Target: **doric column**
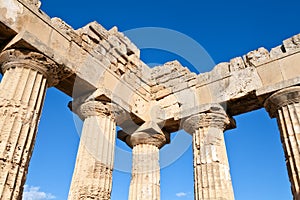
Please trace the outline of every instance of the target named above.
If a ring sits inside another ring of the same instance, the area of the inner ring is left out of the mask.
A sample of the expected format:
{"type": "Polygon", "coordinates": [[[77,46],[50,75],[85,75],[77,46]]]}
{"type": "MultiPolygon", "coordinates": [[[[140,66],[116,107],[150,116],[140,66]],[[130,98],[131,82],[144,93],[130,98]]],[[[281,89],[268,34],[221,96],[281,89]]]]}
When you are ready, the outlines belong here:
{"type": "Polygon", "coordinates": [[[0,92],[0,199],[21,199],[23,187],[28,169],[29,161],[32,154],[38,124],[47,87],[51,86],[57,83],[57,78],[56,73],[57,65],[52,61],[43,55],[38,53],[21,50],[8,50],[0,54],[0,63],[2,72],[4,75],[1,83],[0,92]]]}
{"type": "Polygon", "coordinates": [[[285,154],[286,161],[289,177],[291,183],[291,187],[294,199],[300,200],[300,85],[295,87],[291,87],[277,92],[270,96],[265,102],[265,107],[268,112],[272,118],[276,117],[278,125],[280,129],[280,134],[281,140],[285,154]]]}
{"type": "Polygon", "coordinates": [[[132,176],[130,184],[129,196],[128,199],[131,200],[160,200],[160,177],[159,154],[159,149],[165,145],[169,140],[169,134],[163,133],[158,126],[154,123],[147,123],[147,122],[131,135],[129,135],[124,139],[129,146],[133,148],[132,151],[133,158],[132,169],[132,176]]]}
{"type": "Polygon", "coordinates": [[[82,104],[77,112],[84,120],[84,122],[79,145],[76,162],[69,194],[69,200],[91,199],[106,200],[110,200],[112,185],[112,176],[116,131],[116,126],[115,117],[112,111],[112,104],[107,102],[93,101],[89,101],[82,104]]]}
{"type": "Polygon", "coordinates": [[[218,199],[230,200],[234,199],[234,195],[232,185],[224,137],[224,131],[230,123],[230,121],[224,110],[219,106],[212,106],[211,110],[192,116],[184,121],[183,126],[184,130],[193,135],[193,146],[194,168],[194,186],[195,200],[220,200],[218,199]]]}

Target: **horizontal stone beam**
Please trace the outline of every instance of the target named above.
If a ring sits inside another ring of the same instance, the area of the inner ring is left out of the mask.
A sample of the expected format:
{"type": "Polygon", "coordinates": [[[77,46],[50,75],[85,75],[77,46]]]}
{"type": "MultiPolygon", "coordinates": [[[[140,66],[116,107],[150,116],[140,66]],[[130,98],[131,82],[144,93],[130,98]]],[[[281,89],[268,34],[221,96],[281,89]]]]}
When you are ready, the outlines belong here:
{"type": "Polygon", "coordinates": [[[221,104],[231,116],[237,115],[261,108],[266,98],[273,93],[284,88],[294,86],[300,84],[300,34],[283,41],[283,45],[273,48],[270,52],[263,48],[250,52],[244,56],[232,59],[228,62],[221,63],[215,66],[213,70],[209,72],[197,75],[190,72],[177,62],[169,62],[164,65],[154,68],[153,71],[157,71],[154,76],[154,80],[155,84],[151,90],[160,108],[160,112],[157,117],[171,132],[180,127],[180,120],[205,110],[207,106],[214,103],[221,104]]]}
{"type": "Polygon", "coordinates": [[[149,118],[146,112],[139,112],[139,107],[145,107],[150,101],[150,89],[148,76],[150,68],[139,59],[139,50],[122,33],[118,32],[116,28],[109,30],[104,29],[100,24],[93,22],[78,30],[74,30],[60,19],[56,18],[51,19],[36,6],[21,0],[4,0],[0,2],[0,38],[2,42],[1,50],[16,48],[24,48],[40,52],[48,57],[61,66],[64,70],[69,72],[69,76],[61,81],[56,87],[68,95],[74,97],[93,92],[100,87],[108,89],[113,94],[112,101],[116,101],[124,110],[135,115],[142,120],[149,118]]]}
{"type": "Polygon", "coordinates": [[[101,95],[122,107],[135,122],[154,121],[172,132],[180,127],[180,121],[204,109],[208,105],[217,103],[222,105],[231,116],[251,111],[263,107],[264,100],[271,94],[281,89],[300,84],[300,69],[298,65],[300,61],[300,34],[283,41],[283,45],[273,48],[270,52],[264,48],[260,48],[241,57],[234,58],[229,61],[216,65],[212,71],[198,75],[191,72],[176,61],[169,62],[151,69],[140,60],[140,51],[128,38],[118,31],[116,27],[107,30],[96,22],[92,22],[79,29],[75,30],[59,18],[50,18],[35,5],[21,0],[2,0],[0,4],[0,50],[16,48],[24,48],[40,52],[50,58],[69,74],[56,85],[58,89],[75,98],[83,95],[87,97],[94,96],[100,88],[106,89],[106,93],[101,95]]]}

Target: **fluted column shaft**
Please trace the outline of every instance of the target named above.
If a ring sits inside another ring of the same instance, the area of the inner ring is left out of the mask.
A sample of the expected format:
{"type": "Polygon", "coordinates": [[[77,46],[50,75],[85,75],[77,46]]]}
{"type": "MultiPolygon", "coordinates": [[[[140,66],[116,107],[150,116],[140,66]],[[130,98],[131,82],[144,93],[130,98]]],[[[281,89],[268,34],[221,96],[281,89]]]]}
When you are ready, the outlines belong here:
{"type": "Polygon", "coordinates": [[[135,146],[134,145],[132,152],[133,156],[132,171],[132,177],[130,185],[129,200],[160,200],[160,177],[159,154],[159,149],[157,146],[149,144],[140,144],[135,146]]]}
{"type": "Polygon", "coordinates": [[[184,129],[193,135],[193,146],[194,168],[194,200],[230,200],[234,199],[234,196],[231,179],[229,166],[224,138],[224,131],[229,122],[229,120],[225,113],[221,112],[209,112],[205,113],[202,113],[191,117],[184,122],[184,129]]]}
{"type": "Polygon", "coordinates": [[[285,89],[275,93],[268,98],[265,103],[265,106],[271,117],[276,117],[277,121],[280,131],[280,135],[285,155],[288,172],[291,185],[292,192],[295,200],[300,200],[300,86],[285,89]]]}
{"type": "Polygon", "coordinates": [[[128,133],[123,131],[118,131],[118,138],[126,142],[129,146],[133,148],[132,153],[133,157],[132,170],[132,174],[129,191],[129,200],[160,200],[160,176],[159,153],[159,149],[163,147],[166,143],[170,142],[169,133],[162,131],[158,125],[155,122],[149,121],[141,125],[137,130],[132,133],[128,133]]]}
{"type": "Polygon", "coordinates": [[[1,53],[0,58],[1,67],[4,74],[1,84],[0,99],[0,199],[7,199],[20,200],[22,197],[23,186],[24,186],[28,169],[29,161],[31,157],[35,141],[37,128],[47,87],[54,82],[49,82],[48,75],[48,67],[56,65],[41,54],[27,51],[10,50],[1,53]]]}
{"type": "Polygon", "coordinates": [[[69,200],[89,199],[108,200],[110,199],[112,186],[112,177],[114,154],[116,131],[116,125],[115,120],[110,103],[103,103],[96,101],[90,101],[81,105],[80,112],[85,119],[84,122],[78,150],[76,163],[69,194],[69,200]]]}

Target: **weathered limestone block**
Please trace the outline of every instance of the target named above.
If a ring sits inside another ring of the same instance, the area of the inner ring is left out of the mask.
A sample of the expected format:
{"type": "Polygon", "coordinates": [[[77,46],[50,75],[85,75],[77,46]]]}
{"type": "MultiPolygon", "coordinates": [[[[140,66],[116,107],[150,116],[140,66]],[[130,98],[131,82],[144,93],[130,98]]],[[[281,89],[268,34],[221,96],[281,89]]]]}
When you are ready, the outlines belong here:
{"type": "Polygon", "coordinates": [[[0,100],[0,199],[11,199],[16,200],[22,198],[22,193],[26,178],[29,163],[32,153],[36,136],[38,122],[40,117],[45,95],[47,87],[57,83],[59,77],[57,67],[55,63],[41,54],[23,50],[9,50],[1,53],[0,58],[1,70],[4,75],[1,83],[0,100]]]}
{"type": "Polygon", "coordinates": [[[234,195],[231,180],[223,132],[230,123],[230,121],[223,109],[219,106],[213,105],[210,109],[205,112],[193,116],[184,121],[183,128],[189,133],[193,135],[194,168],[194,176],[195,200],[217,200],[222,199],[230,200],[234,199],[234,195]]]}
{"type": "Polygon", "coordinates": [[[208,85],[212,83],[217,82],[221,80],[221,81],[226,78],[230,75],[230,67],[231,69],[230,63],[226,62],[222,62],[222,63],[217,64],[210,72],[202,73],[197,76],[197,82],[201,85],[208,85]]]}
{"type": "Polygon", "coordinates": [[[242,70],[233,71],[228,79],[228,81],[224,83],[222,88],[223,90],[224,95],[225,101],[231,99],[237,99],[246,95],[250,92],[255,91],[256,88],[261,88],[262,84],[261,78],[258,73],[258,69],[253,67],[248,67],[242,70]]]}
{"type": "MultiPolygon", "coordinates": [[[[278,57],[271,62],[269,62],[264,64],[256,68],[260,78],[262,82],[262,87],[258,87],[256,90],[256,95],[259,96],[270,94],[282,89],[285,88],[297,85],[299,85],[300,81],[300,75],[299,77],[300,70],[299,66],[300,54],[300,48],[292,52],[285,52],[284,46],[278,47],[278,49],[272,51],[278,51],[278,55],[272,55],[278,57]],[[279,51],[284,51],[284,52],[280,53],[279,51]]],[[[261,99],[263,100],[266,98],[264,97],[261,99]]]]}
{"type": "Polygon", "coordinates": [[[278,46],[271,49],[270,54],[271,58],[273,59],[277,59],[289,55],[287,54],[292,54],[300,50],[300,34],[299,34],[292,36],[293,37],[287,39],[283,41],[283,44],[278,46]]]}
{"type": "Polygon", "coordinates": [[[230,60],[230,67],[229,65],[230,71],[235,71],[242,70],[246,68],[246,66],[243,59],[241,58],[243,57],[238,57],[234,58],[230,60]]]}
{"type": "Polygon", "coordinates": [[[266,100],[264,105],[266,109],[269,113],[272,118],[276,117],[278,125],[280,129],[280,136],[283,147],[285,153],[286,163],[291,184],[291,187],[294,198],[296,200],[300,199],[300,148],[299,150],[300,142],[300,86],[295,86],[281,90],[277,92],[272,95],[266,100]]]}
{"type": "Polygon", "coordinates": [[[287,53],[291,53],[297,50],[299,50],[300,46],[300,34],[296,35],[294,35],[294,36],[288,39],[283,41],[283,43],[285,50],[287,53]]]}
{"type": "Polygon", "coordinates": [[[177,103],[178,101],[175,95],[168,95],[170,96],[166,96],[166,97],[159,100],[158,103],[161,108],[165,108],[173,105],[177,103]]]}
{"type": "Polygon", "coordinates": [[[262,47],[250,52],[246,54],[243,58],[246,65],[247,66],[254,66],[256,67],[268,61],[270,61],[270,55],[268,50],[262,47]]]}
{"type": "Polygon", "coordinates": [[[173,92],[172,88],[164,88],[166,89],[159,90],[155,95],[155,99],[158,100],[163,98],[173,93],[173,92]]]}
{"type": "Polygon", "coordinates": [[[285,51],[285,49],[283,45],[279,45],[279,46],[272,48],[270,52],[270,57],[271,59],[275,59],[283,56],[285,51]]]}
{"type": "Polygon", "coordinates": [[[69,200],[89,199],[108,200],[110,199],[112,185],[112,176],[114,156],[116,129],[115,117],[113,113],[113,108],[111,103],[96,101],[89,101],[84,103],[75,111],[84,118],[84,123],[80,140],[75,168],[69,193],[69,200]]]}
{"type": "Polygon", "coordinates": [[[41,6],[41,1],[39,0],[25,0],[25,2],[27,2],[32,5],[36,6],[38,8],[42,7],[41,6]]]}
{"type": "Polygon", "coordinates": [[[122,130],[120,134],[118,132],[118,137],[127,143],[131,147],[133,148],[132,152],[133,156],[132,171],[132,176],[130,186],[129,196],[128,199],[131,200],[160,200],[160,177],[159,154],[159,149],[169,142],[169,134],[163,133],[156,123],[146,122],[131,135],[126,135],[122,130]]]}
{"type": "Polygon", "coordinates": [[[227,74],[228,77],[230,66],[229,68],[230,64],[231,63],[225,62],[223,62],[218,64],[212,69],[214,70],[210,71],[211,82],[212,82],[219,79],[223,79],[227,74]]]}
{"type": "Polygon", "coordinates": [[[71,40],[75,41],[76,43],[81,45],[82,40],[79,35],[75,32],[73,28],[61,19],[56,17],[52,17],[54,18],[51,18],[51,22],[53,26],[54,26],[65,33],[66,35],[70,36],[71,40]]]}

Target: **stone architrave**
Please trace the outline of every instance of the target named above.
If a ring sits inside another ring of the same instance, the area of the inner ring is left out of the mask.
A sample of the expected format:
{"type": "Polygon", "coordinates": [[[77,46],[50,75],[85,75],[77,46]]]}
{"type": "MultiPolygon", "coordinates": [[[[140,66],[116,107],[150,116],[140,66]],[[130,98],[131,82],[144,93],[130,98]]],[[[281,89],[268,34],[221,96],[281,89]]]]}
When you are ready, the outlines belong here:
{"type": "Polygon", "coordinates": [[[229,119],[222,107],[217,105],[218,106],[212,106],[210,110],[190,117],[184,121],[183,126],[184,130],[193,135],[194,178],[194,186],[195,200],[217,200],[215,199],[233,200],[234,196],[231,179],[229,166],[224,138],[224,131],[230,123],[229,119]]]}
{"type": "Polygon", "coordinates": [[[160,176],[159,153],[159,149],[169,142],[169,133],[163,133],[156,123],[152,122],[146,122],[132,134],[127,136],[124,140],[132,149],[133,160],[132,165],[132,176],[130,184],[129,195],[128,200],[160,200],[160,176]]]}
{"type": "Polygon", "coordinates": [[[84,119],[84,122],[79,145],[76,162],[69,194],[69,200],[90,199],[109,200],[111,195],[112,183],[112,176],[114,157],[116,130],[115,116],[113,113],[112,103],[96,101],[95,100],[83,103],[80,107],[78,111],[74,111],[77,113],[84,119]]]}
{"type": "Polygon", "coordinates": [[[300,198],[300,86],[296,86],[281,90],[273,94],[266,100],[264,104],[266,109],[269,113],[271,118],[276,118],[280,131],[280,135],[285,155],[286,161],[289,177],[291,184],[292,193],[295,200],[300,198]]]}
{"type": "Polygon", "coordinates": [[[51,60],[39,53],[23,50],[8,50],[1,53],[0,57],[1,69],[4,75],[1,83],[0,92],[0,199],[11,199],[16,200],[22,198],[22,193],[26,178],[29,163],[32,153],[36,136],[37,128],[41,112],[47,87],[57,84],[57,65],[51,60]]]}

